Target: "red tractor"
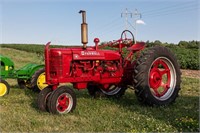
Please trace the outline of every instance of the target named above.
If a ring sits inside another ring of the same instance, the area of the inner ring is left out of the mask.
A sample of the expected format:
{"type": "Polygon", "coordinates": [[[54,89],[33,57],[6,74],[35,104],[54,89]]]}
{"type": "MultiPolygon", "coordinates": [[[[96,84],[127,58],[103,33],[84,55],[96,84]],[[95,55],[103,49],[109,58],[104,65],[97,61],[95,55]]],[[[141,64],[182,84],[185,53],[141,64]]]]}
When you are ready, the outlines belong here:
{"type": "Polygon", "coordinates": [[[76,96],[72,88],[59,84],[64,83],[69,83],[73,84],[73,87],[79,90],[87,88],[90,95],[94,96],[94,97],[101,93],[107,96],[120,98],[124,93],[128,86],[132,86],[135,90],[135,94],[140,102],[150,105],[167,105],[175,101],[176,98],[180,89],[180,80],[181,72],[175,56],[170,50],[164,47],[156,46],[145,50],[145,43],[135,43],[133,34],[127,30],[123,31],[119,40],[110,42],[99,46],[99,38],[94,39],[95,46],[85,47],[88,42],[87,33],[86,12],[81,10],[83,21],[81,25],[82,39],[83,47],[57,48],[49,48],[50,42],[46,44],[45,51],[45,63],[46,83],[49,85],[39,93],[37,103],[40,110],[55,113],[62,114],[70,112],[74,110],[76,106],[76,96]],[[112,47],[114,50],[105,50],[104,47],[112,47]],[[131,34],[132,38],[127,38],[127,34],[131,34]],[[123,50],[127,51],[125,56],[123,50]]]}

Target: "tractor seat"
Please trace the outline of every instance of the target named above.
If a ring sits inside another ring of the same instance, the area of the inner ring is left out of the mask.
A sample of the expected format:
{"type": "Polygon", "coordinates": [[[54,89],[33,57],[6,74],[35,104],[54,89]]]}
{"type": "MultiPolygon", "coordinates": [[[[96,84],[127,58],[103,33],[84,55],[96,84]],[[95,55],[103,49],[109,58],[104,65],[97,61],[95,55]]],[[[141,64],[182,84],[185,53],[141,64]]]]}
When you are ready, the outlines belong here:
{"type": "Polygon", "coordinates": [[[145,43],[143,42],[139,42],[141,43],[137,43],[128,48],[127,49],[127,50],[132,51],[134,52],[139,51],[143,49],[144,49],[145,45],[145,43]]]}

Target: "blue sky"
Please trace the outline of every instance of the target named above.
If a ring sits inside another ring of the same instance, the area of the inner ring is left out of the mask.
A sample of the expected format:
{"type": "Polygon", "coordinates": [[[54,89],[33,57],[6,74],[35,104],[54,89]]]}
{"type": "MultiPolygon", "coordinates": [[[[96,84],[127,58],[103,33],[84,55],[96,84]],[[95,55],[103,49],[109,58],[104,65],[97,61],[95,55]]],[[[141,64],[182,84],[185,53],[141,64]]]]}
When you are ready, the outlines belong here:
{"type": "MultiPolygon", "coordinates": [[[[141,41],[152,41],[159,40],[162,42],[177,43],[182,40],[190,41],[191,40],[200,40],[200,27],[199,23],[200,18],[198,13],[200,9],[199,0],[28,0],[30,1],[22,0],[0,0],[0,43],[7,43],[44,44],[50,40],[53,44],[74,45],[81,45],[80,32],[80,25],[82,21],[81,16],[78,12],[81,10],[86,10],[89,33],[89,45],[93,45],[93,40],[95,37],[99,37],[101,41],[110,41],[119,39],[121,33],[125,28],[125,18],[121,18],[121,13],[127,8],[130,12],[134,12],[136,8],[142,15],[142,19],[147,25],[137,25],[137,40],[141,41]]],[[[129,17],[128,20],[133,26],[134,18],[129,17]]],[[[135,33],[134,29],[129,25],[128,29],[135,33]]]]}

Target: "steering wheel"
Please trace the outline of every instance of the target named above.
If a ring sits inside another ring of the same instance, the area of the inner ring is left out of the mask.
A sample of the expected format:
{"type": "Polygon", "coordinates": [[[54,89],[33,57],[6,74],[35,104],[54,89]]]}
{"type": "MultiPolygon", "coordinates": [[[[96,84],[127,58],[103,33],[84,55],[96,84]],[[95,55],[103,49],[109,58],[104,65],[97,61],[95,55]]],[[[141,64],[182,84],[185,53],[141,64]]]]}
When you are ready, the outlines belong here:
{"type": "MultiPolygon", "coordinates": [[[[121,40],[123,40],[126,42],[127,41],[130,41],[131,39],[128,39],[126,33],[127,31],[130,35],[131,33],[132,38],[132,44],[136,43],[135,42],[134,36],[132,32],[128,30],[124,30],[121,34],[121,40]],[[123,35],[125,35],[125,38],[123,39],[123,35]]],[[[127,42],[129,43],[131,42],[127,42]]]]}

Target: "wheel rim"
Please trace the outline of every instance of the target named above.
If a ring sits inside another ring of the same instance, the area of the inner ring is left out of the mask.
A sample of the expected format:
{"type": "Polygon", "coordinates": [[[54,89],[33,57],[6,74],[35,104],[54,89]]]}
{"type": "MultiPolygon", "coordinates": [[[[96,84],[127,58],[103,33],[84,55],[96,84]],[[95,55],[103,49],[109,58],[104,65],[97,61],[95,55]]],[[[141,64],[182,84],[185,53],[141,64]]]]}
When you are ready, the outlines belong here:
{"type": "Polygon", "coordinates": [[[40,74],[37,80],[37,85],[40,90],[41,90],[48,86],[49,85],[45,84],[46,81],[45,76],[45,72],[44,72],[40,74]]]}
{"type": "Polygon", "coordinates": [[[1,83],[0,84],[0,96],[4,96],[6,94],[7,90],[7,86],[5,84],[1,83]]]}
{"type": "Polygon", "coordinates": [[[66,113],[70,112],[70,111],[72,108],[73,104],[73,100],[71,95],[67,93],[65,93],[63,94],[58,97],[56,107],[58,112],[61,113],[66,113]]]}
{"type": "Polygon", "coordinates": [[[175,88],[176,82],[176,72],[174,67],[171,61],[168,59],[164,57],[160,57],[156,59],[155,59],[151,66],[149,73],[149,85],[151,92],[155,98],[162,101],[168,99],[173,93],[175,88]]]}
{"type": "Polygon", "coordinates": [[[114,95],[118,93],[121,89],[122,88],[115,85],[111,85],[110,87],[109,85],[109,88],[105,90],[106,89],[101,89],[102,92],[107,95],[114,95]]]}

